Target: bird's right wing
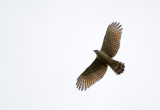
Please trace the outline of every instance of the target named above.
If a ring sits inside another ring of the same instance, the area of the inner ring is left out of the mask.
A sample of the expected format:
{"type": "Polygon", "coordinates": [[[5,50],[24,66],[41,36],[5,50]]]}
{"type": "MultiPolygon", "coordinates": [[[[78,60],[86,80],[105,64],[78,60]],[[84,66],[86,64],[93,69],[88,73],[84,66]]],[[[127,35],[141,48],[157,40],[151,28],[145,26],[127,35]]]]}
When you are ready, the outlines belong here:
{"type": "Polygon", "coordinates": [[[103,43],[101,50],[102,51],[106,53],[109,57],[114,57],[118,51],[120,46],[120,41],[121,37],[122,29],[120,24],[116,22],[114,22],[108,26],[106,34],[104,38],[103,43]]]}
{"type": "Polygon", "coordinates": [[[96,58],[90,66],[77,78],[77,82],[76,84],[78,89],[81,90],[85,90],[98,81],[103,77],[107,69],[108,65],[107,65],[103,63],[98,59],[96,58]]]}

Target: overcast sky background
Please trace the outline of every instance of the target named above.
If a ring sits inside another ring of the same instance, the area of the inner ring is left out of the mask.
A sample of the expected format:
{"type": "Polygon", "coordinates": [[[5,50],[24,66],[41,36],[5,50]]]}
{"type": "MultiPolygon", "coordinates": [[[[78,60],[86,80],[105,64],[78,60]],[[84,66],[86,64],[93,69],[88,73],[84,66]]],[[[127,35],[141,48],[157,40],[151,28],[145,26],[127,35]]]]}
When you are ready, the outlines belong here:
{"type": "Polygon", "coordinates": [[[131,1],[127,0],[49,0],[0,0],[0,110],[160,110],[160,73],[159,69],[160,63],[160,4],[159,0],[135,0],[131,1]],[[126,66],[125,71],[122,75],[118,76],[109,68],[103,79],[84,92],[78,91],[75,86],[77,77],[89,66],[96,56],[93,50],[101,48],[104,36],[108,25],[115,21],[120,22],[123,26],[120,50],[116,56],[115,59],[125,63],[126,66]]]}

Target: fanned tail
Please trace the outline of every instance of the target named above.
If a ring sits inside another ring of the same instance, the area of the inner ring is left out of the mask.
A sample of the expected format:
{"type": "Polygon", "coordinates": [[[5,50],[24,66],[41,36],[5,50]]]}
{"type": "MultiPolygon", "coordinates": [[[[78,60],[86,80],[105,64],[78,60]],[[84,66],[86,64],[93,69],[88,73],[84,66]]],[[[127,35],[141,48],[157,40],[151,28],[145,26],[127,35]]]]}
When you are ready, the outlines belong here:
{"type": "Polygon", "coordinates": [[[114,60],[113,60],[111,64],[110,65],[110,66],[114,72],[118,75],[121,75],[119,74],[123,73],[125,67],[124,63],[114,60]]]}

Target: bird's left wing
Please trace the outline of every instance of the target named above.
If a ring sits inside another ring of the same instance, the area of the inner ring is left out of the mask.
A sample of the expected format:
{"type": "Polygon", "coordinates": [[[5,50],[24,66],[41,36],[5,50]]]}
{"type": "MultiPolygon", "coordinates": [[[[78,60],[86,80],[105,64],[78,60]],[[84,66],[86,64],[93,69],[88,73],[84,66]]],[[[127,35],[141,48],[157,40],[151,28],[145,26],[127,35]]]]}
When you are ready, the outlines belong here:
{"type": "Polygon", "coordinates": [[[108,65],[107,65],[103,63],[98,59],[96,58],[90,66],[77,78],[77,82],[76,84],[78,89],[81,90],[85,90],[98,81],[103,77],[107,69],[108,65]]]}

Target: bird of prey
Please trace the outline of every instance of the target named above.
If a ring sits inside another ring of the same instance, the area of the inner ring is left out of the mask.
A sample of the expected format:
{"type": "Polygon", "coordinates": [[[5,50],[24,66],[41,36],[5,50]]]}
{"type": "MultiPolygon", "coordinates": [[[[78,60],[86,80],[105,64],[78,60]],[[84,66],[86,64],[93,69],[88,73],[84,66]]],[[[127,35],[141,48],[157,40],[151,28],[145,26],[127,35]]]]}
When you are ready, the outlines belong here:
{"type": "Polygon", "coordinates": [[[77,82],[76,84],[78,89],[82,91],[85,90],[91,86],[102,78],[104,78],[103,77],[107,70],[108,66],[118,75],[121,75],[119,74],[123,73],[125,67],[124,63],[121,62],[113,59],[113,57],[117,54],[118,50],[119,50],[121,37],[122,29],[120,24],[116,22],[112,22],[108,27],[106,33],[104,37],[103,43],[100,51],[98,50],[94,50],[95,54],[96,52],[96,57],[95,59],[89,67],[77,78],[77,82]]]}

